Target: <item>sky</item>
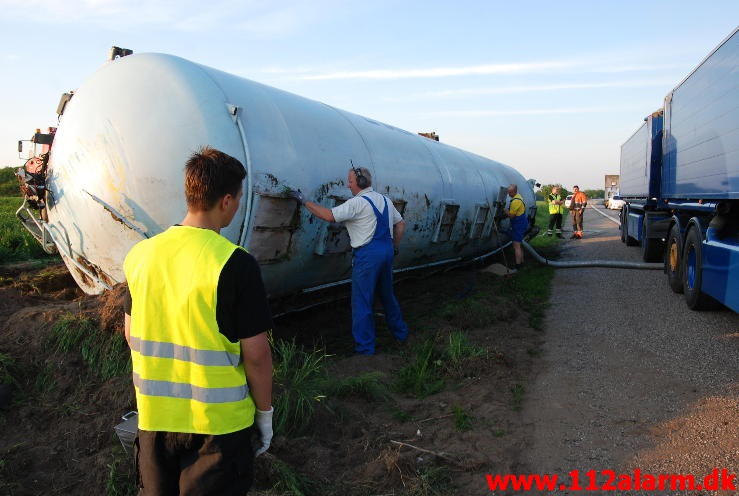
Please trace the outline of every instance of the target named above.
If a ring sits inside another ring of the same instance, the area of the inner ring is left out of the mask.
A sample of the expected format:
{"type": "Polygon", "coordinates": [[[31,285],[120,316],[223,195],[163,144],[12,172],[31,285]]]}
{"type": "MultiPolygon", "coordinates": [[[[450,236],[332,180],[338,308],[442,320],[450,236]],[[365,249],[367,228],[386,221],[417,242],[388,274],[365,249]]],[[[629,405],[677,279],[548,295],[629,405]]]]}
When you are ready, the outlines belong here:
{"type": "Polygon", "coordinates": [[[35,129],[56,125],[56,107],[62,93],[77,87],[104,63],[111,45],[133,49],[135,53],[156,52],[173,54],[414,132],[436,131],[443,142],[504,163],[541,182],[602,189],[605,174],[618,174],[620,145],[640,126],[644,117],[662,106],[664,96],[699,64],[738,25],[739,2],[591,1],[348,1],[324,0],[267,2],[248,0],[173,1],[117,0],[0,0],[0,166],[18,166],[17,140],[29,138],[35,129]]]}

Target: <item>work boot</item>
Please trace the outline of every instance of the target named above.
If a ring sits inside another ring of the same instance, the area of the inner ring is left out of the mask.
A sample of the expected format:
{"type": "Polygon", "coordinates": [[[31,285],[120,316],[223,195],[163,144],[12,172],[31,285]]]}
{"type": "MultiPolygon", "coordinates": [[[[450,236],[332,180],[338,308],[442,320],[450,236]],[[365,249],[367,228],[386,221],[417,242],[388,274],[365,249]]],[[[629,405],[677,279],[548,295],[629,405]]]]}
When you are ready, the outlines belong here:
{"type": "Polygon", "coordinates": [[[548,230],[546,233],[546,236],[550,236],[548,237],[552,236],[552,231],[548,230]]]}

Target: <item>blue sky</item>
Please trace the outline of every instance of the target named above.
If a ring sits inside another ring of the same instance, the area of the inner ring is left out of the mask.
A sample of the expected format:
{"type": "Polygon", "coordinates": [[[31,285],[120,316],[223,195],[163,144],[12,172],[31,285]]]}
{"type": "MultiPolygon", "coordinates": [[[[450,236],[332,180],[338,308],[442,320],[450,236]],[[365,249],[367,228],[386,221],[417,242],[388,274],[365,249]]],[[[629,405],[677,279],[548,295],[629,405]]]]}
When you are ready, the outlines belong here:
{"type": "Polygon", "coordinates": [[[640,125],[644,116],[661,106],[664,96],[737,26],[739,2],[584,1],[372,2],[307,1],[303,2],[87,0],[0,0],[0,95],[0,165],[17,165],[16,141],[28,138],[36,127],[54,126],[59,95],[78,86],[104,62],[109,47],[114,44],[142,52],[167,52],[413,131],[437,131],[443,142],[501,161],[544,183],[557,182],[584,187],[603,187],[603,174],[618,173],[619,146],[640,125]]]}

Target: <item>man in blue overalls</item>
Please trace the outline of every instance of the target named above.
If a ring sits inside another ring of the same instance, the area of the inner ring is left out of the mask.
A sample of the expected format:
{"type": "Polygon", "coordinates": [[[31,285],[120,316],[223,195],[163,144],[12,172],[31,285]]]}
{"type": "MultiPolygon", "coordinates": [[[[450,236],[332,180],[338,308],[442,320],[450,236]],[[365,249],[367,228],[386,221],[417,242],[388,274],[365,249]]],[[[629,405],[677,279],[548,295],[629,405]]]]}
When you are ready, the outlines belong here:
{"type": "Polygon", "coordinates": [[[356,352],[362,354],[375,354],[375,331],[373,307],[375,294],[379,293],[385,312],[388,327],[398,342],[406,342],[409,330],[403,320],[400,308],[392,287],[392,271],[393,259],[405,230],[405,224],[400,214],[389,199],[373,190],[371,172],[363,167],[350,169],[348,175],[348,185],[354,197],[332,209],[305,200],[301,192],[293,190],[288,194],[306,206],[312,214],[326,221],[343,223],[348,231],[353,252],[352,289],[352,330],[356,345],[356,352]]]}

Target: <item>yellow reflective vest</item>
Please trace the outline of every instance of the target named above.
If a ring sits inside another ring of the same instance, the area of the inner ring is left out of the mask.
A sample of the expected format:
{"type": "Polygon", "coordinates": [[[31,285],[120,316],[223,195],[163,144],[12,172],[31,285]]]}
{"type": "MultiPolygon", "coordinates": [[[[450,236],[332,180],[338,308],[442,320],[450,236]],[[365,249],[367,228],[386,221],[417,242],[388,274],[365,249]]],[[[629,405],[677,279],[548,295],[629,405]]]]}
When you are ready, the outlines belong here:
{"type": "Polygon", "coordinates": [[[557,194],[558,195],[548,194],[547,201],[550,215],[557,214],[564,214],[566,209],[564,204],[559,205],[552,203],[555,201],[562,201],[563,199],[561,195],[557,194]]]}
{"type": "Polygon", "coordinates": [[[211,230],[185,226],[174,226],[162,233],[136,244],[126,256],[124,270],[132,300],[130,338],[134,382],[138,409],[138,425],[141,430],[209,434],[226,434],[243,429],[253,424],[255,405],[249,394],[239,342],[233,343],[220,333],[216,319],[217,289],[221,270],[238,246],[211,230]]]}

